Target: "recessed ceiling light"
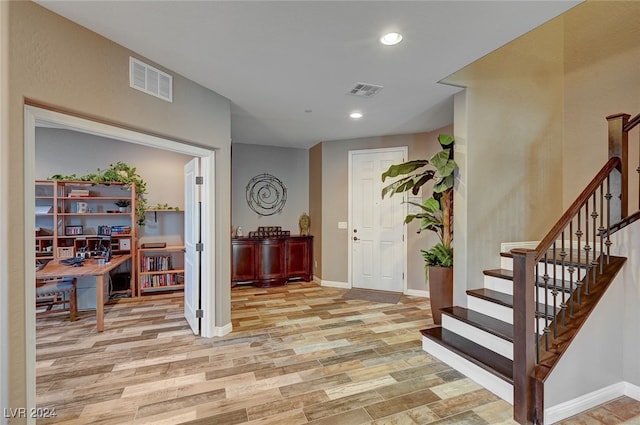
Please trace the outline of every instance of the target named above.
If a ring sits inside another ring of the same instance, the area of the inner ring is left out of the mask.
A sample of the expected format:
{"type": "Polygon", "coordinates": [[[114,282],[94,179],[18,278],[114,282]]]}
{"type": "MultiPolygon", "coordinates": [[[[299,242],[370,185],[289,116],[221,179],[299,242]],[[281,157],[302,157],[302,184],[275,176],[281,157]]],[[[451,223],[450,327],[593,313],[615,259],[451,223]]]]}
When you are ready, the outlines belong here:
{"type": "Polygon", "coordinates": [[[380,38],[380,42],[385,45],[395,45],[401,42],[403,38],[401,34],[396,32],[391,32],[384,35],[380,38]]]}
{"type": "Polygon", "coordinates": [[[349,116],[354,119],[359,119],[363,117],[363,114],[359,112],[352,112],[349,116]]]}

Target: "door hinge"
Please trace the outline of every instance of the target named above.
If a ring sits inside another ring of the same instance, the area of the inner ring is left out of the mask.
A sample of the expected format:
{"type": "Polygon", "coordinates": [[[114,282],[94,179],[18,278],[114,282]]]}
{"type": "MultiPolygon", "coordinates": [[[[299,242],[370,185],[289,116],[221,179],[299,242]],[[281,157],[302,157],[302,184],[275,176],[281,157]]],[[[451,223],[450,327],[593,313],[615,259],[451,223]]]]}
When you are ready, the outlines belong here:
{"type": "Polygon", "coordinates": [[[402,280],[406,279],[405,278],[405,274],[403,271],[402,276],[402,280]]]}
{"type": "Polygon", "coordinates": [[[195,181],[196,179],[195,184],[198,185],[202,185],[204,181],[203,180],[203,176],[196,176],[195,181]]]}
{"type": "Polygon", "coordinates": [[[195,246],[195,251],[199,252],[203,252],[204,250],[204,244],[202,243],[196,243],[195,246]]]}
{"type": "Polygon", "coordinates": [[[202,309],[197,309],[195,313],[196,313],[196,318],[201,318],[205,317],[202,315],[204,314],[202,309]]]}

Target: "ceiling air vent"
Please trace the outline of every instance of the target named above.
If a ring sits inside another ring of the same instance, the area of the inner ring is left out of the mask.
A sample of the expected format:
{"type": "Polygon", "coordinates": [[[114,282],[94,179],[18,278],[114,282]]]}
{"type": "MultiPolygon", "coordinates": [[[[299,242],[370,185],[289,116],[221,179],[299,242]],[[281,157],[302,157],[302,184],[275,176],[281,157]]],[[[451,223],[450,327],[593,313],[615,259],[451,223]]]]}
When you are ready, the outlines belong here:
{"type": "Polygon", "coordinates": [[[130,56],[130,87],[134,88],[172,103],[172,76],[159,70],[130,56]]]}
{"type": "Polygon", "coordinates": [[[366,83],[357,83],[354,88],[349,91],[348,94],[368,98],[372,97],[380,91],[384,87],[380,86],[366,83]]]}

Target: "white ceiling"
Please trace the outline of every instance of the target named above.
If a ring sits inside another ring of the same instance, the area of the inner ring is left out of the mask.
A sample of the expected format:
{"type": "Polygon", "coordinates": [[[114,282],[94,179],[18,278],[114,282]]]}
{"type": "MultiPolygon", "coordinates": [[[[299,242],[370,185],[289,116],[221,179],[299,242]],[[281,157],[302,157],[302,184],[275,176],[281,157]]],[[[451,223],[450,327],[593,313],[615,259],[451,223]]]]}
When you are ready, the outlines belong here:
{"type": "Polygon", "coordinates": [[[437,83],[450,74],[578,4],[576,0],[536,1],[149,1],[52,1],[40,0],[39,4],[108,38],[228,98],[232,102],[231,129],[233,142],[305,148],[322,141],[429,131],[453,123],[452,95],[460,89],[437,83]],[[375,97],[366,99],[346,94],[358,81],[385,86],[375,97]],[[388,30],[401,32],[405,39],[396,47],[382,46],[377,39],[388,30]],[[365,117],[356,121],[347,116],[353,110],[361,111],[365,117]]]}

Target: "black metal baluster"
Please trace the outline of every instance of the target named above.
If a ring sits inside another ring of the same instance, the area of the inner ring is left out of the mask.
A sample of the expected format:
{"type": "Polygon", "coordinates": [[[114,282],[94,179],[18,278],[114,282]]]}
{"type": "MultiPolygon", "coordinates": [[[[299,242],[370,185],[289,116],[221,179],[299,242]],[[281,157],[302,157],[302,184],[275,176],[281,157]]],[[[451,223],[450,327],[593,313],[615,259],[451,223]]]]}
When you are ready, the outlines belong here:
{"type": "MultiPolygon", "coordinates": [[[[574,295],[574,272],[575,272],[573,256],[573,240],[571,238],[569,248],[569,266],[568,270],[569,274],[569,312],[570,316],[573,316],[574,295]]],[[[573,238],[573,218],[569,224],[569,235],[573,238]]]]}
{"type": "Polygon", "coordinates": [[[597,278],[598,264],[596,248],[597,246],[597,222],[599,214],[597,211],[597,207],[596,192],[594,191],[592,198],[592,202],[593,210],[591,214],[593,220],[592,225],[593,234],[592,247],[592,258],[590,264],[589,262],[592,272],[592,283],[595,285],[597,282],[597,278]]]}
{"type": "Polygon", "coordinates": [[[604,187],[601,182],[600,189],[600,225],[598,229],[598,234],[600,246],[599,267],[600,270],[599,273],[602,274],[604,270],[604,236],[605,232],[604,223],[604,187]]]}
{"type": "Polygon", "coordinates": [[[611,207],[610,200],[612,199],[612,195],[610,189],[610,175],[607,178],[607,192],[605,196],[607,203],[607,215],[606,238],[606,243],[605,241],[607,256],[607,265],[610,261],[610,247],[612,243],[610,239],[611,215],[611,207]]]}
{"type": "Polygon", "coordinates": [[[544,273],[543,277],[544,289],[544,322],[545,326],[543,331],[545,338],[545,350],[549,351],[549,336],[550,330],[548,320],[548,309],[549,305],[548,298],[548,281],[549,277],[548,272],[548,252],[545,252],[544,259],[544,273]]]}
{"type": "Polygon", "coordinates": [[[585,209],[585,217],[584,221],[585,231],[585,244],[584,248],[585,254],[585,295],[589,295],[590,291],[590,277],[589,268],[590,254],[591,248],[589,245],[590,236],[589,233],[589,204],[588,200],[584,203],[585,209]]]}
{"type": "MultiPolygon", "coordinates": [[[[534,313],[535,321],[534,325],[535,329],[535,335],[536,357],[536,363],[540,363],[540,328],[539,317],[540,313],[539,308],[540,303],[539,300],[539,293],[536,289],[534,297],[535,303],[535,315],[534,313]]],[[[537,281],[539,274],[539,262],[537,262],[535,266],[534,273],[534,283],[537,288],[537,281]]]]}
{"type": "MultiPolygon", "coordinates": [[[[562,297],[560,306],[561,306],[562,327],[566,326],[567,294],[565,284],[565,275],[566,259],[567,253],[565,249],[565,231],[563,230],[561,234],[561,250],[560,254],[562,267],[561,272],[561,291],[562,297]]],[[[556,288],[558,284],[556,281],[556,288]]]]}
{"type": "Polygon", "coordinates": [[[581,242],[583,234],[581,227],[581,209],[580,209],[577,216],[577,222],[578,228],[576,232],[577,240],[577,261],[576,265],[577,269],[577,277],[576,281],[577,291],[577,301],[578,305],[581,305],[581,289],[583,285],[582,281],[581,272],[581,259],[582,249],[581,242]]]}
{"type": "MultiPolygon", "coordinates": [[[[553,276],[551,289],[551,293],[553,298],[553,304],[552,315],[553,319],[551,321],[553,325],[553,339],[557,338],[557,320],[555,320],[557,309],[558,308],[557,301],[557,297],[558,293],[556,285],[557,279],[556,280],[557,272],[557,243],[554,241],[552,250],[553,264],[552,272],[553,276]]],[[[549,282],[547,281],[545,285],[545,291],[549,291],[549,282]]]]}

